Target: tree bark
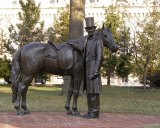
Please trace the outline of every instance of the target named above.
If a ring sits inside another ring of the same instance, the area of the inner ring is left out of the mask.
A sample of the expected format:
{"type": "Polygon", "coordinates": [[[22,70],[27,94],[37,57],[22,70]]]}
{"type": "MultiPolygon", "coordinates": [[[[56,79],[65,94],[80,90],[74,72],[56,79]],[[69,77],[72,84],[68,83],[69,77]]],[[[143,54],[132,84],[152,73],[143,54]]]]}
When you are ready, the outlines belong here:
{"type": "Polygon", "coordinates": [[[108,74],[107,77],[107,86],[110,86],[110,74],[108,74]]]}
{"type": "Polygon", "coordinates": [[[83,36],[84,28],[84,24],[83,20],[84,22],[85,9],[84,4],[85,6],[85,0],[70,0],[70,22],[69,31],[69,35],[70,39],[76,39],[83,36]]]}
{"type": "MultiPolygon", "coordinates": [[[[73,40],[83,36],[84,32],[83,34],[84,30],[84,21],[85,9],[84,5],[85,7],[85,0],[70,0],[70,19],[69,23],[70,21],[69,26],[69,36],[70,40],[73,40]]],[[[65,90],[68,90],[70,81],[71,78],[69,76],[65,76],[63,85],[64,86],[62,87],[66,89],[63,89],[65,94],[67,94],[67,91],[65,90]]],[[[81,91],[82,93],[82,88],[81,91]]]]}
{"type": "Polygon", "coordinates": [[[33,78],[32,82],[32,86],[35,86],[35,78],[33,78]]]}
{"type": "Polygon", "coordinates": [[[146,91],[146,84],[147,80],[146,82],[147,71],[147,67],[144,67],[143,78],[143,83],[144,91],[146,91]]]}

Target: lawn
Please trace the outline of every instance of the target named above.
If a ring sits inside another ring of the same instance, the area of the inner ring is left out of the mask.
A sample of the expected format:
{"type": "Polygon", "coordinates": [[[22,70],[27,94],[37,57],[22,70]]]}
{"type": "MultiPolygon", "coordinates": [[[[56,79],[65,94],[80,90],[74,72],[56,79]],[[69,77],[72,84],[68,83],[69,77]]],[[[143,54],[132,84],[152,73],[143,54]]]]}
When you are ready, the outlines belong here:
{"type": "MultiPolygon", "coordinates": [[[[160,89],[149,89],[145,92],[140,88],[119,87],[108,87],[104,86],[102,90],[101,99],[101,112],[105,112],[132,113],[139,114],[156,115],[160,115],[160,89]]],[[[61,88],[59,87],[34,87],[30,86],[28,91],[27,100],[28,106],[31,112],[32,111],[65,111],[64,106],[65,106],[66,96],[61,96],[60,93],[61,88]]],[[[0,85],[0,111],[15,111],[11,102],[11,91],[10,86],[8,86],[0,85]]],[[[78,105],[80,112],[84,112],[87,111],[86,96],[80,96],[78,100],[78,105]]]]}

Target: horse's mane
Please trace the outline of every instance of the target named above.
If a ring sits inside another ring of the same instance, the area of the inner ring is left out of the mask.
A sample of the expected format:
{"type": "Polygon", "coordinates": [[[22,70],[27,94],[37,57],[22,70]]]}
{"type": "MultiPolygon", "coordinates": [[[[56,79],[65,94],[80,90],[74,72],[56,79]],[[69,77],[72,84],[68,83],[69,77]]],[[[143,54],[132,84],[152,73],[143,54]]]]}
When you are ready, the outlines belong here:
{"type": "MultiPolygon", "coordinates": [[[[73,40],[68,41],[67,43],[71,45],[72,45],[72,47],[82,52],[86,46],[88,35],[84,36],[80,38],[73,40]]],[[[101,29],[96,29],[94,33],[95,37],[95,39],[100,39],[101,37],[101,29]]]]}
{"type": "MultiPolygon", "coordinates": [[[[70,45],[77,50],[80,50],[78,51],[83,52],[84,48],[85,49],[87,41],[88,36],[87,35],[74,40],[68,40],[68,41],[61,44],[58,45],[70,44],[68,45],[70,45]]],[[[94,33],[96,39],[100,39],[101,37],[101,29],[96,29],[94,33]]],[[[48,44],[56,45],[56,44],[50,41],[48,41],[48,44]]]]}
{"type": "Polygon", "coordinates": [[[84,50],[86,45],[87,39],[88,36],[85,36],[81,37],[77,39],[73,40],[70,40],[66,43],[70,45],[77,50],[81,52],[83,52],[83,50],[84,50]]]}
{"type": "Polygon", "coordinates": [[[94,34],[97,35],[100,33],[101,29],[99,29],[99,28],[95,30],[94,34]]]}
{"type": "Polygon", "coordinates": [[[94,33],[96,39],[100,39],[101,37],[101,31],[102,33],[101,29],[96,29],[94,33]]]}

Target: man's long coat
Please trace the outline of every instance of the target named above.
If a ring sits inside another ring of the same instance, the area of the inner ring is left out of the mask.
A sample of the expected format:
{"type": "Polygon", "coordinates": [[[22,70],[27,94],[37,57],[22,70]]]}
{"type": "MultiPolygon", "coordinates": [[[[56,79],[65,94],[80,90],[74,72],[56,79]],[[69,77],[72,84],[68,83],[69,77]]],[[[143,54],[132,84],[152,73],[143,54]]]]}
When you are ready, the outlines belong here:
{"type": "Polygon", "coordinates": [[[102,86],[101,79],[101,75],[98,76],[98,77],[92,80],[91,80],[87,77],[94,75],[95,73],[99,73],[100,74],[100,70],[103,60],[103,42],[94,36],[92,39],[88,39],[86,47],[85,56],[85,67],[86,71],[85,76],[85,82],[86,80],[85,84],[87,93],[100,93],[101,87],[102,86]]]}

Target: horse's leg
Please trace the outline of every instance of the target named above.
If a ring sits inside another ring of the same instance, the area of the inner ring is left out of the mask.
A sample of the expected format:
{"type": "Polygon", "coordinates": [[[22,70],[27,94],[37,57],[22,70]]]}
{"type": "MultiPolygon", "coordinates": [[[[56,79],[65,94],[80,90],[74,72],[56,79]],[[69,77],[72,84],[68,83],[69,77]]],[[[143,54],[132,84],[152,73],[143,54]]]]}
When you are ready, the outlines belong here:
{"type": "Polygon", "coordinates": [[[29,114],[30,112],[27,107],[26,104],[26,95],[28,88],[28,86],[27,86],[24,91],[22,95],[22,100],[21,107],[24,111],[24,114],[29,114]]]}
{"type": "Polygon", "coordinates": [[[27,111],[26,103],[25,99],[26,101],[26,94],[29,84],[31,81],[33,77],[29,77],[23,76],[23,78],[21,82],[18,87],[18,89],[17,98],[14,106],[17,111],[17,115],[22,115],[25,113],[21,110],[20,105],[20,101],[21,103],[21,107],[24,109],[24,107],[27,111]],[[21,97],[22,99],[22,103],[21,101],[21,97]],[[29,82],[26,82],[27,81],[29,82]]]}
{"type": "MultiPolygon", "coordinates": [[[[17,115],[23,115],[23,114],[20,108],[21,97],[22,95],[21,94],[25,87],[21,84],[23,83],[19,83],[17,95],[16,102],[15,101],[14,107],[17,111],[17,115]]],[[[22,82],[22,81],[21,80],[21,82],[22,82]]]]}
{"type": "Polygon", "coordinates": [[[80,115],[80,111],[79,113],[77,106],[77,101],[79,94],[79,92],[74,92],[73,95],[73,103],[72,108],[73,112],[72,110],[73,115],[78,116],[80,115]]]}
{"type": "Polygon", "coordinates": [[[70,103],[73,92],[73,78],[71,77],[70,83],[68,91],[66,103],[65,107],[67,111],[68,116],[69,115],[72,115],[72,112],[70,108],[70,103]]]}
{"type": "Polygon", "coordinates": [[[27,107],[26,104],[26,96],[29,84],[30,84],[33,78],[33,76],[25,76],[23,81],[25,82],[22,84],[26,85],[24,90],[22,94],[22,100],[21,107],[24,111],[24,114],[29,114],[30,112],[27,107]]]}
{"type": "Polygon", "coordinates": [[[81,84],[82,80],[82,76],[78,75],[79,76],[75,76],[74,80],[74,84],[73,91],[74,89],[73,96],[73,104],[72,105],[73,115],[77,116],[81,115],[80,114],[77,107],[77,101],[79,94],[81,84]]]}

